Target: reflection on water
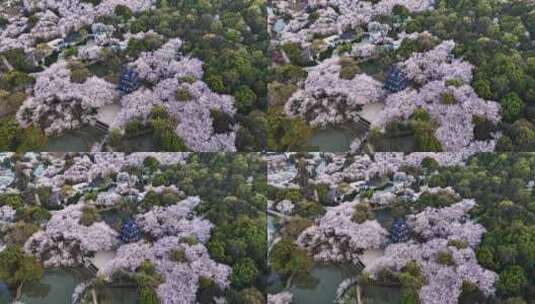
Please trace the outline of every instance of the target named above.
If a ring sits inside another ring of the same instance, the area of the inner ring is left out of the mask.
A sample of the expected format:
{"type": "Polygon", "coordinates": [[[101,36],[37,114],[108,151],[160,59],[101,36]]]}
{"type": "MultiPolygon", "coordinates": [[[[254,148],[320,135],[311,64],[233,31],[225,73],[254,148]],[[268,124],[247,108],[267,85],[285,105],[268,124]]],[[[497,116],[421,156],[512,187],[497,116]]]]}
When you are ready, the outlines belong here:
{"type": "Polygon", "coordinates": [[[331,265],[327,266],[316,266],[311,273],[315,280],[314,284],[311,286],[308,285],[304,286],[294,286],[289,289],[294,295],[294,304],[317,303],[331,303],[335,300],[338,287],[340,283],[346,279],[357,274],[348,272],[343,266],[334,266],[331,265]]]}
{"type": "Polygon", "coordinates": [[[92,145],[101,141],[104,137],[105,133],[98,129],[91,126],[85,126],[79,129],[66,132],[60,136],[54,137],[49,137],[47,146],[42,150],[49,152],[83,152],[90,151],[92,145]]]}
{"type": "MultiPolygon", "coordinates": [[[[318,265],[313,268],[311,272],[311,278],[304,282],[294,282],[295,284],[286,290],[290,291],[293,295],[293,304],[329,304],[335,301],[339,285],[346,279],[355,277],[360,273],[355,266],[347,264],[348,265],[318,265]]],[[[373,285],[366,285],[361,287],[361,298],[363,304],[396,304],[400,303],[400,289],[396,287],[389,287],[373,285]]],[[[270,284],[270,288],[269,292],[273,294],[281,292],[285,290],[284,283],[277,274],[272,273],[269,278],[270,284]]],[[[347,290],[345,295],[340,303],[356,303],[356,286],[347,290]]]]}
{"type": "Polygon", "coordinates": [[[42,279],[37,283],[25,285],[22,290],[21,302],[28,304],[70,304],[72,299],[72,295],[77,284],[80,283],[80,279],[72,272],[58,269],[59,270],[46,270],[42,279]]]}
{"type": "Polygon", "coordinates": [[[97,291],[98,297],[98,304],[132,304],[139,303],[139,297],[137,289],[133,287],[124,287],[114,288],[107,287],[103,288],[99,288],[97,291]]]}
{"type": "Polygon", "coordinates": [[[371,286],[366,286],[362,288],[362,298],[363,304],[395,304],[400,303],[400,289],[395,287],[371,286]]]}
{"type": "Polygon", "coordinates": [[[151,152],[157,150],[155,141],[154,140],[152,134],[146,134],[144,135],[135,137],[127,139],[125,142],[125,149],[126,151],[139,152],[151,152]]]}
{"type": "Polygon", "coordinates": [[[317,131],[309,140],[306,144],[310,146],[316,151],[327,152],[325,151],[334,152],[344,152],[349,150],[352,141],[355,136],[349,130],[329,128],[317,131]]]}
{"type": "MultiPolygon", "coordinates": [[[[76,287],[80,282],[88,280],[90,277],[85,269],[76,268],[70,269],[46,269],[43,278],[37,283],[28,284],[23,287],[21,298],[21,302],[25,304],[71,304],[72,300],[72,295],[76,287]]],[[[96,289],[97,298],[99,304],[132,304],[139,303],[139,298],[137,288],[133,287],[104,287],[96,289]]],[[[9,303],[7,291],[4,291],[3,285],[0,282],[0,303],[9,303]]]]}
{"type": "Polygon", "coordinates": [[[0,303],[9,303],[10,299],[10,293],[8,288],[6,284],[0,282],[0,303]]]}
{"type": "MultiPolygon", "coordinates": [[[[358,271],[351,265],[343,265],[339,266],[335,265],[316,265],[311,272],[311,279],[304,282],[300,282],[291,286],[288,290],[293,293],[293,304],[325,304],[332,303],[336,298],[336,292],[341,282],[348,278],[358,275],[358,271]]],[[[272,275],[272,284],[270,290],[271,293],[277,293],[283,291],[284,288],[283,283],[277,275],[272,275]]]]}

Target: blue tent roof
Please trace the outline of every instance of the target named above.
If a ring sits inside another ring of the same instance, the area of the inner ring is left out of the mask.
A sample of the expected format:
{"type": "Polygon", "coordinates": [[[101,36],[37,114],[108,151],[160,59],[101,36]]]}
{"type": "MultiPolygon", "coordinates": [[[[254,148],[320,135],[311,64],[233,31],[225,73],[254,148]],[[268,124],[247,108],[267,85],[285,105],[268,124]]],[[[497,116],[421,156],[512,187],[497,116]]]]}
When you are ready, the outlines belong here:
{"type": "Polygon", "coordinates": [[[124,242],[133,242],[138,241],[141,237],[141,231],[139,227],[136,222],[132,219],[127,219],[123,224],[121,229],[119,238],[124,242]]]}
{"type": "Polygon", "coordinates": [[[124,93],[130,93],[134,91],[140,86],[140,82],[139,75],[135,70],[131,69],[125,69],[121,75],[119,83],[117,87],[118,90],[124,93]]]}
{"type": "Polygon", "coordinates": [[[390,239],[393,243],[402,242],[408,240],[410,235],[410,229],[405,220],[400,218],[399,218],[395,220],[391,226],[390,231],[390,239]]]}
{"type": "Polygon", "coordinates": [[[392,93],[396,93],[403,90],[407,87],[407,81],[405,73],[398,68],[399,67],[393,66],[389,71],[386,76],[384,85],[384,89],[392,93]]]}

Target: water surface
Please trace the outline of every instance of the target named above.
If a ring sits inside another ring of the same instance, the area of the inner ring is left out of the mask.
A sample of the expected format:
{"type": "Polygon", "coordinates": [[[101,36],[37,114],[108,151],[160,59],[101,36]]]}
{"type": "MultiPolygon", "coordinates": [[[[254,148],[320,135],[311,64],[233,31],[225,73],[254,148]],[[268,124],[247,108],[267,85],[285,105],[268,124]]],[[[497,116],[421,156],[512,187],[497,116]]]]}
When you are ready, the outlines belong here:
{"type": "Polygon", "coordinates": [[[81,281],[79,277],[70,271],[59,269],[45,270],[43,278],[37,283],[24,285],[22,290],[21,301],[26,304],[71,304],[72,299],[72,295],[76,287],[81,281]]]}
{"type": "Polygon", "coordinates": [[[98,129],[94,127],[90,126],[85,126],[77,130],[68,131],[63,134],[59,136],[53,137],[49,137],[47,145],[43,150],[49,152],[85,152],[90,151],[91,147],[96,143],[100,142],[104,137],[105,133],[98,129]]]}

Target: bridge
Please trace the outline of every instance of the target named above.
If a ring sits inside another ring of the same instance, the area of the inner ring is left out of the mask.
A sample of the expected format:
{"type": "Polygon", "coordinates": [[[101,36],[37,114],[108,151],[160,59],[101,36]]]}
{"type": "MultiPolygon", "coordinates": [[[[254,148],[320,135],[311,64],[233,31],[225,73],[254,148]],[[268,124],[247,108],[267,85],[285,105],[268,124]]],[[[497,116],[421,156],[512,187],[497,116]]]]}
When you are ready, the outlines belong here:
{"type": "Polygon", "coordinates": [[[359,120],[362,125],[367,127],[369,129],[372,124],[376,125],[380,117],[380,113],[381,113],[384,107],[384,104],[379,102],[374,102],[376,103],[372,103],[366,104],[362,106],[362,110],[358,113],[359,120]]]}
{"type": "Polygon", "coordinates": [[[112,125],[122,108],[122,106],[118,103],[112,103],[99,108],[96,117],[95,127],[107,133],[109,130],[110,125],[112,125]]]}

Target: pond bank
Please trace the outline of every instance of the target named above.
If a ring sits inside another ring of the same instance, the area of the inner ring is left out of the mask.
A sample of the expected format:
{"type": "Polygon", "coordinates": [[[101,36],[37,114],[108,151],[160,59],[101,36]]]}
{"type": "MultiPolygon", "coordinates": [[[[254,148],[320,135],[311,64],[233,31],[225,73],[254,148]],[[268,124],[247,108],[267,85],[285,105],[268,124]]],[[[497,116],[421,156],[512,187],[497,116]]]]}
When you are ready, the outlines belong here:
{"type": "Polygon", "coordinates": [[[88,278],[88,275],[83,268],[63,269],[60,268],[56,269],[46,269],[43,277],[38,283],[24,285],[20,301],[27,304],[71,304],[72,300],[72,295],[77,285],[88,278]]]}
{"type": "MultiPolygon", "coordinates": [[[[291,292],[293,295],[293,304],[325,304],[332,303],[336,298],[338,288],[341,282],[347,279],[355,276],[359,273],[353,265],[336,265],[331,264],[327,265],[316,265],[311,271],[311,279],[306,282],[295,283],[286,290],[291,292]]],[[[277,293],[285,290],[281,278],[276,275],[272,275],[274,279],[271,288],[270,293],[277,293]]]]}
{"type": "Polygon", "coordinates": [[[83,152],[90,151],[93,145],[103,140],[105,136],[104,132],[92,126],[87,125],[80,128],[80,129],[68,131],[59,136],[53,137],[49,137],[47,145],[41,150],[48,152],[83,152]]]}

